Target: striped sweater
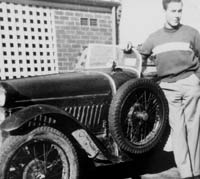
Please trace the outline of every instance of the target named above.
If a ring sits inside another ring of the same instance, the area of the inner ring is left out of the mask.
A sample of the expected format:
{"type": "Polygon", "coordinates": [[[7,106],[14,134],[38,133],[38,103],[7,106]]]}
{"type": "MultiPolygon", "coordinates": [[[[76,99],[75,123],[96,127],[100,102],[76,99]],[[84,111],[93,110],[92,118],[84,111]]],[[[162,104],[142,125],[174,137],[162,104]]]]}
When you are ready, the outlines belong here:
{"type": "Polygon", "coordinates": [[[141,54],[145,60],[150,56],[152,56],[154,60],[155,64],[157,68],[157,73],[158,77],[160,77],[162,81],[173,82],[187,77],[193,73],[196,73],[199,78],[200,76],[200,64],[199,60],[200,52],[200,36],[199,32],[195,29],[189,26],[184,25],[180,25],[177,29],[172,29],[162,28],[150,35],[148,39],[142,44],[140,51],[141,54]]]}

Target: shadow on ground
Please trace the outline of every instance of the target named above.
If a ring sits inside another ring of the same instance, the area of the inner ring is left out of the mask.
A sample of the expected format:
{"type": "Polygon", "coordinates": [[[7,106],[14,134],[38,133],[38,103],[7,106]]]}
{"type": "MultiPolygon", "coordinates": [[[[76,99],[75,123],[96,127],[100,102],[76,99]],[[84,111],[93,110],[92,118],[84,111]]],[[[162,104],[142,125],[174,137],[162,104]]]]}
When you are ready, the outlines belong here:
{"type": "Polygon", "coordinates": [[[147,174],[153,174],[162,172],[171,168],[175,166],[174,160],[172,152],[166,152],[162,151],[158,152],[155,152],[150,155],[142,156],[136,156],[133,162],[121,163],[116,165],[99,167],[96,168],[87,172],[87,179],[117,179],[128,178],[132,177],[135,179],[137,179],[137,176],[147,174]]]}

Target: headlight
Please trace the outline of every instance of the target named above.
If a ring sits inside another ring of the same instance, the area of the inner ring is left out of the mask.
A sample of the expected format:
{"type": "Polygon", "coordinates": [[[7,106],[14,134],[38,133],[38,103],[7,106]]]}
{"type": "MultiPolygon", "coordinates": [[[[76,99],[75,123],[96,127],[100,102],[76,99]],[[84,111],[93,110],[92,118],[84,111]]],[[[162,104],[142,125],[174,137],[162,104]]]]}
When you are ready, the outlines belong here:
{"type": "Polygon", "coordinates": [[[1,107],[5,105],[6,99],[6,93],[4,88],[0,86],[0,105],[1,107]]]}

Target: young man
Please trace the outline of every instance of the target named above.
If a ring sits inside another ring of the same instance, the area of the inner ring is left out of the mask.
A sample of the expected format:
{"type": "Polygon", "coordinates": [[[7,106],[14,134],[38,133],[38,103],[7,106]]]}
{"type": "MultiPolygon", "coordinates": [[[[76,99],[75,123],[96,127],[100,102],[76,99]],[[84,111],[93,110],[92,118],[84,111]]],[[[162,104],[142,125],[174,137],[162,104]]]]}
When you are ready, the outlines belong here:
{"type": "Polygon", "coordinates": [[[182,178],[193,179],[191,178],[200,179],[200,78],[200,64],[199,60],[200,50],[200,36],[198,31],[193,28],[180,23],[183,6],[182,0],[163,0],[163,7],[165,11],[165,22],[164,27],[149,36],[149,37],[142,45],[140,52],[145,61],[149,56],[153,56],[157,69],[157,74],[161,81],[160,85],[164,91],[169,103],[169,121],[171,128],[172,145],[176,163],[182,178]]]}

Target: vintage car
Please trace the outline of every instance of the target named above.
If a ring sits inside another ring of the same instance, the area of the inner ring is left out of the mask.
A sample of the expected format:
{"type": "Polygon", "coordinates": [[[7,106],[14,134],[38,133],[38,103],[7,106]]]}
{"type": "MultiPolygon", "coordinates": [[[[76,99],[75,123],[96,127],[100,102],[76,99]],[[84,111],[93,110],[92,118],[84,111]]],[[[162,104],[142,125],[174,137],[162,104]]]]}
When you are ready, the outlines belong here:
{"type": "Polygon", "coordinates": [[[134,156],[140,156],[154,150],[162,149],[167,135],[168,127],[168,103],[162,91],[155,80],[145,78],[141,76],[141,72],[142,64],[141,57],[135,48],[130,54],[126,54],[118,47],[106,45],[101,49],[107,49],[106,53],[115,52],[114,58],[112,55],[103,59],[99,60],[99,58],[103,53],[99,47],[94,59],[92,50],[95,45],[90,45],[87,54],[83,59],[76,70],[65,73],[6,80],[0,81],[0,114],[2,123],[0,127],[1,131],[0,174],[0,179],[78,179],[81,175],[80,155],[83,156],[96,166],[117,164],[133,160],[134,156]]]}

